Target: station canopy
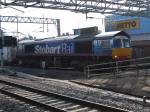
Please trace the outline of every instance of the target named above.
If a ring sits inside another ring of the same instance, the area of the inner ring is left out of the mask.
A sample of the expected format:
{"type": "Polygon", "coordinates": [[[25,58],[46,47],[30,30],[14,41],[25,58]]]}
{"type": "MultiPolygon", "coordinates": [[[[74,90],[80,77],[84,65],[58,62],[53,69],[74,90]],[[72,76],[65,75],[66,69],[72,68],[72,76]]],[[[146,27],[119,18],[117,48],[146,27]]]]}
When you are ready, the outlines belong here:
{"type": "Polygon", "coordinates": [[[15,6],[22,6],[26,8],[30,7],[41,8],[52,9],[65,10],[69,10],[75,12],[88,13],[92,12],[93,13],[110,14],[114,14],[128,16],[137,16],[146,17],[150,17],[150,0],[0,0],[0,5],[8,6],[6,5],[15,6]]]}

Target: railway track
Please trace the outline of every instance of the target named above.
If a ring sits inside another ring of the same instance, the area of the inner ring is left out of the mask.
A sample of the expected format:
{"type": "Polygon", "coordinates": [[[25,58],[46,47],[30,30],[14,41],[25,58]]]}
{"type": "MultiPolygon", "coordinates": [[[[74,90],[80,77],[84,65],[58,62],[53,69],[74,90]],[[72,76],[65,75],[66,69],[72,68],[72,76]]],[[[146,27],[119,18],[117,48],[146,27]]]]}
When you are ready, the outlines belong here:
{"type": "Polygon", "coordinates": [[[48,112],[48,111],[43,109],[43,108],[38,107],[34,105],[31,105],[27,103],[20,100],[14,98],[10,96],[3,94],[0,92],[0,112],[48,112]]]}
{"type": "Polygon", "coordinates": [[[25,102],[29,103],[33,105],[35,105],[48,110],[56,112],[127,112],[127,110],[125,110],[113,107],[87,101],[71,97],[63,95],[62,95],[55,93],[45,91],[38,89],[33,88],[28,86],[15,83],[10,82],[5,80],[0,80],[1,86],[0,90],[2,93],[10,96],[25,102]]]}

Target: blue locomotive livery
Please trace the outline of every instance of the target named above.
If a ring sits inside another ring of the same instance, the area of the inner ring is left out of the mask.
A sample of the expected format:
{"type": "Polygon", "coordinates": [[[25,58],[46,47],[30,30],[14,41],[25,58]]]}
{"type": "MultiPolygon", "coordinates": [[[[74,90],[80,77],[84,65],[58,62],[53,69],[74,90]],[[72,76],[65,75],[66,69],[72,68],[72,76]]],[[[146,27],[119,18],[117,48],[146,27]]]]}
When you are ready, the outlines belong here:
{"type": "Polygon", "coordinates": [[[57,43],[53,42],[55,43],[50,42],[48,43],[46,43],[38,44],[34,46],[34,50],[33,53],[38,54],[69,54],[73,53],[73,43],[71,42],[61,42],[57,43]]]}
{"type": "Polygon", "coordinates": [[[108,32],[103,34],[99,34],[95,36],[96,38],[93,43],[94,45],[94,54],[98,55],[111,56],[113,59],[118,60],[126,59],[130,59],[132,55],[132,50],[131,46],[130,37],[128,34],[123,31],[115,31],[113,32],[108,32]]]}
{"type": "MultiPolygon", "coordinates": [[[[115,60],[117,60],[130,59],[132,55],[132,49],[130,43],[130,37],[126,32],[122,31],[107,32],[98,34],[97,32],[92,32],[92,34],[90,29],[89,31],[89,28],[87,33],[85,28],[83,31],[76,30],[74,31],[81,34],[77,34],[70,36],[64,36],[60,37],[37,40],[23,41],[19,42],[17,54],[17,59],[19,60],[20,64],[28,66],[28,65],[33,66],[41,66],[41,61],[45,61],[47,67],[54,66],[70,66],[82,68],[88,64],[92,64],[115,60]],[[80,33],[82,32],[85,34],[80,33]]],[[[94,30],[92,31],[96,31],[98,30],[94,30]]]]}

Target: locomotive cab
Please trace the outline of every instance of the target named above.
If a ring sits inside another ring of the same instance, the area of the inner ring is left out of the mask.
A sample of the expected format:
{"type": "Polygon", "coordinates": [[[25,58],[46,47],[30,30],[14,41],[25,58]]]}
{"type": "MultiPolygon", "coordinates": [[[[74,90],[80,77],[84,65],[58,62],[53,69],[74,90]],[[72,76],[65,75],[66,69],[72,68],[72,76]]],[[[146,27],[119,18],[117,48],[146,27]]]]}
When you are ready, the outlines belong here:
{"type": "Polygon", "coordinates": [[[118,35],[120,36],[115,36],[113,39],[113,43],[112,54],[112,58],[116,60],[120,60],[129,59],[131,58],[132,51],[131,44],[129,37],[125,36],[122,36],[118,35]]]}
{"type": "Polygon", "coordinates": [[[112,32],[106,32],[96,35],[94,40],[93,42],[94,54],[95,54],[102,57],[115,60],[119,60],[130,59],[132,55],[132,50],[131,46],[130,37],[126,32],[122,31],[114,31],[112,32]]]}

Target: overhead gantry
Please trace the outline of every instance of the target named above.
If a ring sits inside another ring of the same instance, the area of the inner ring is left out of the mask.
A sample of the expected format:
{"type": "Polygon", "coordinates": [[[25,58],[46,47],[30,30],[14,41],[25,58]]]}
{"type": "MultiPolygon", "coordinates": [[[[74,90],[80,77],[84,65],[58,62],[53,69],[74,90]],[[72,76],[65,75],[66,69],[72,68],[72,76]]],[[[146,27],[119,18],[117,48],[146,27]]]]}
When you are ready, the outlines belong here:
{"type": "Polygon", "coordinates": [[[0,0],[0,4],[2,5],[9,6],[7,5],[16,6],[22,6],[26,8],[31,7],[40,8],[51,9],[68,10],[75,12],[88,13],[92,12],[93,13],[111,14],[116,14],[128,16],[139,16],[150,17],[150,0],[0,0]]]}
{"type": "MultiPolygon", "coordinates": [[[[45,24],[49,25],[50,24],[54,24],[57,28],[57,35],[60,36],[60,19],[45,18],[33,17],[27,17],[13,16],[1,16],[0,14],[0,24],[2,22],[6,22],[17,23],[17,27],[18,25],[18,23],[32,23],[41,24],[45,24]]],[[[18,31],[18,26],[17,28],[17,33],[18,31]]]]}

